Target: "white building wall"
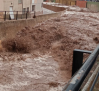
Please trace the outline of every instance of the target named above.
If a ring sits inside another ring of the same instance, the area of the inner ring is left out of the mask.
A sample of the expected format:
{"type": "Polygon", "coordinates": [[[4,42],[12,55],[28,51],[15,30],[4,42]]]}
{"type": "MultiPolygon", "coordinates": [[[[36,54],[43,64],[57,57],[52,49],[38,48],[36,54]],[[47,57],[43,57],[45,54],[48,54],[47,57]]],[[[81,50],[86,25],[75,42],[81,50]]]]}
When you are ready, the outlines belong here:
{"type": "Polygon", "coordinates": [[[11,5],[13,7],[13,11],[22,11],[22,4],[18,4],[18,0],[4,0],[4,11],[9,11],[11,5]]]}
{"type": "Polygon", "coordinates": [[[4,4],[3,0],[0,0],[0,11],[3,11],[4,9],[4,4]]]}
{"type": "Polygon", "coordinates": [[[9,11],[10,10],[10,6],[14,7],[13,8],[13,11],[22,11],[24,7],[25,9],[26,7],[26,11],[28,6],[29,7],[29,11],[32,11],[32,5],[35,5],[35,11],[38,12],[42,12],[43,10],[42,6],[43,0],[22,0],[23,2],[24,3],[20,4],[19,5],[18,0],[0,0],[0,11],[9,11]]]}
{"type": "Polygon", "coordinates": [[[31,4],[31,0],[23,0],[23,8],[26,8],[26,10],[28,6],[30,11],[31,4]]]}
{"type": "MultiPolygon", "coordinates": [[[[32,5],[35,5],[35,11],[38,12],[42,12],[43,11],[43,7],[42,6],[43,0],[34,0],[34,3],[32,3],[31,8],[32,8],[32,5]]],[[[33,9],[31,9],[31,10],[32,10],[33,9]]]]}

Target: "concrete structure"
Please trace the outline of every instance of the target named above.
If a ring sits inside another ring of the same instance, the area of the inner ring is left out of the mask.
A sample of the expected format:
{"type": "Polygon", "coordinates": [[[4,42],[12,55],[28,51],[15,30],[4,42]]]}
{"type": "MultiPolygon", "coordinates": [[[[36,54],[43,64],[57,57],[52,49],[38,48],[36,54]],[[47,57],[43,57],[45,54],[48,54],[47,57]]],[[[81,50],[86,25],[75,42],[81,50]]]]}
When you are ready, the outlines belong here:
{"type": "Polygon", "coordinates": [[[41,14],[43,9],[42,6],[43,0],[0,0],[0,11],[12,11],[10,10],[17,11],[33,11],[34,12],[35,11],[40,14],[40,12],[41,14]]]}
{"type": "MultiPolygon", "coordinates": [[[[53,17],[57,17],[62,15],[67,11],[63,10],[65,11],[61,11],[56,13],[48,14],[40,15],[33,19],[20,19],[16,21],[17,20],[13,20],[4,22],[0,22],[0,40],[5,39],[3,38],[8,38],[15,37],[16,33],[25,27],[28,26],[32,28],[34,26],[38,23],[42,23],[40,22],[45,21],[53,17]]],[[[58,7],[61,8],[63,7],[58,7]]]]}
{"type": "Polygon", "coordinates": [[[45,4],[43,4],[43,8],[45,8],[55,12],[58,12],[66,10],[66,8],[62,7],[61,8],[56,6],[49,5],[45,4]]]}
{"type": "Polygon", "coordinates": [[[31,11],[33,11],[33,7],[35,9],[36,13],[36,15],[43,14],[43,0],[32,0],[31,11]]]}
{"type": "Polygon", "coordinates": [[[3,9],[3,0],[0,0],[0,11],[4,10],[3,9]]]}

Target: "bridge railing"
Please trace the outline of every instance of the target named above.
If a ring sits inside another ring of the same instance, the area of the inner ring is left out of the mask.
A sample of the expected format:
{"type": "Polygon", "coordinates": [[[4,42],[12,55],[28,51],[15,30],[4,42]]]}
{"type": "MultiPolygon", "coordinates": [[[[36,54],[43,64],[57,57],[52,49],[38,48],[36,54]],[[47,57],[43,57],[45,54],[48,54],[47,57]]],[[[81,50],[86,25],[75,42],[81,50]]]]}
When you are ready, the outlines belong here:
{"type": "Polygon", "coordinates": [[[63,90],[64,91],[79,91],[81,86],[84,81],[84,80],[87,76],[94,64],[95,63],[99,53],[99,45],[98,45],[93,52],[89,51],[79,50],[75,49],[77,50],[74,50],[73,59],[74,57],[73,61],[73,65],[72,70],[73,68],[72,72],[72,76],[73,75],[70,81],[65,87],[63,90]],[[83,56],[82,54],[85,53],[89,53],[90,55],[87,60],[83,63],[82,62],[82,57],[83,59],[82,55],[83,56]]]}

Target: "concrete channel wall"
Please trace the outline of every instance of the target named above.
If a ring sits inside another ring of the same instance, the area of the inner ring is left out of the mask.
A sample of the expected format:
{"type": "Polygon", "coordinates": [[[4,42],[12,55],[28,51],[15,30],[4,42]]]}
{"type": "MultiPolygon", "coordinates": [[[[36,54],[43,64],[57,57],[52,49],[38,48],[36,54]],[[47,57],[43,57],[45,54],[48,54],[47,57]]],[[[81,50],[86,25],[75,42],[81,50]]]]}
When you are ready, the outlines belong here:
{"type": "Polygon", "coordinates": [[[0,22],[0,40],[4,39],[5,38],[14,37],[16,33],[25,27],[28,26],[32,27],[38,23],[39,23],[46,20],[50,18],[59,16],[65,12],[66,11],[60,11],[62,12],[52,13],[53,14],[40,15],[33,19],[26,19],[20,20],[22,19],[18,20],[13,20],[2,22],[0,22]]]}
{"type": "Polygon", "coordinates": [[[44,9],[45,8],[53,11],[56,12],[64,11],[66,9],[63,7],[51,6],[52,5],[43,4],[44,9]]]}

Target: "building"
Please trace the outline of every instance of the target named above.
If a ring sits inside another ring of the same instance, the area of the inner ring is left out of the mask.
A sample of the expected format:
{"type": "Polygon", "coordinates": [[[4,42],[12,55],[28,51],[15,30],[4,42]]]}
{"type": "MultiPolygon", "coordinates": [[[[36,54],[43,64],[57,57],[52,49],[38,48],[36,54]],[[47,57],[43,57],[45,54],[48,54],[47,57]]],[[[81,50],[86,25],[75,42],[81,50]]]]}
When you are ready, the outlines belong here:
{"type": "Polygon", "coordinates": [[[35,11],[34,10],[36,11],[36,15],[43,14],[43,0],[32,0],[32,6],[31,4],[32,8],[31,6],[31,11],[35,11]]]}
{"type": "MultiPolygon", "coordinates": [[[[37,16],[38,15],[43,13],[43,9],[42,6],[43,0],[0,0],[0,11],[9,11],[13,13],[17,11],[19,12],[17,13],[23,13],[28,12],[33,13],[35,10],[37,16]]],[[[1,15],[1,14],[0,13],[0,15],[1,15]]]]}

